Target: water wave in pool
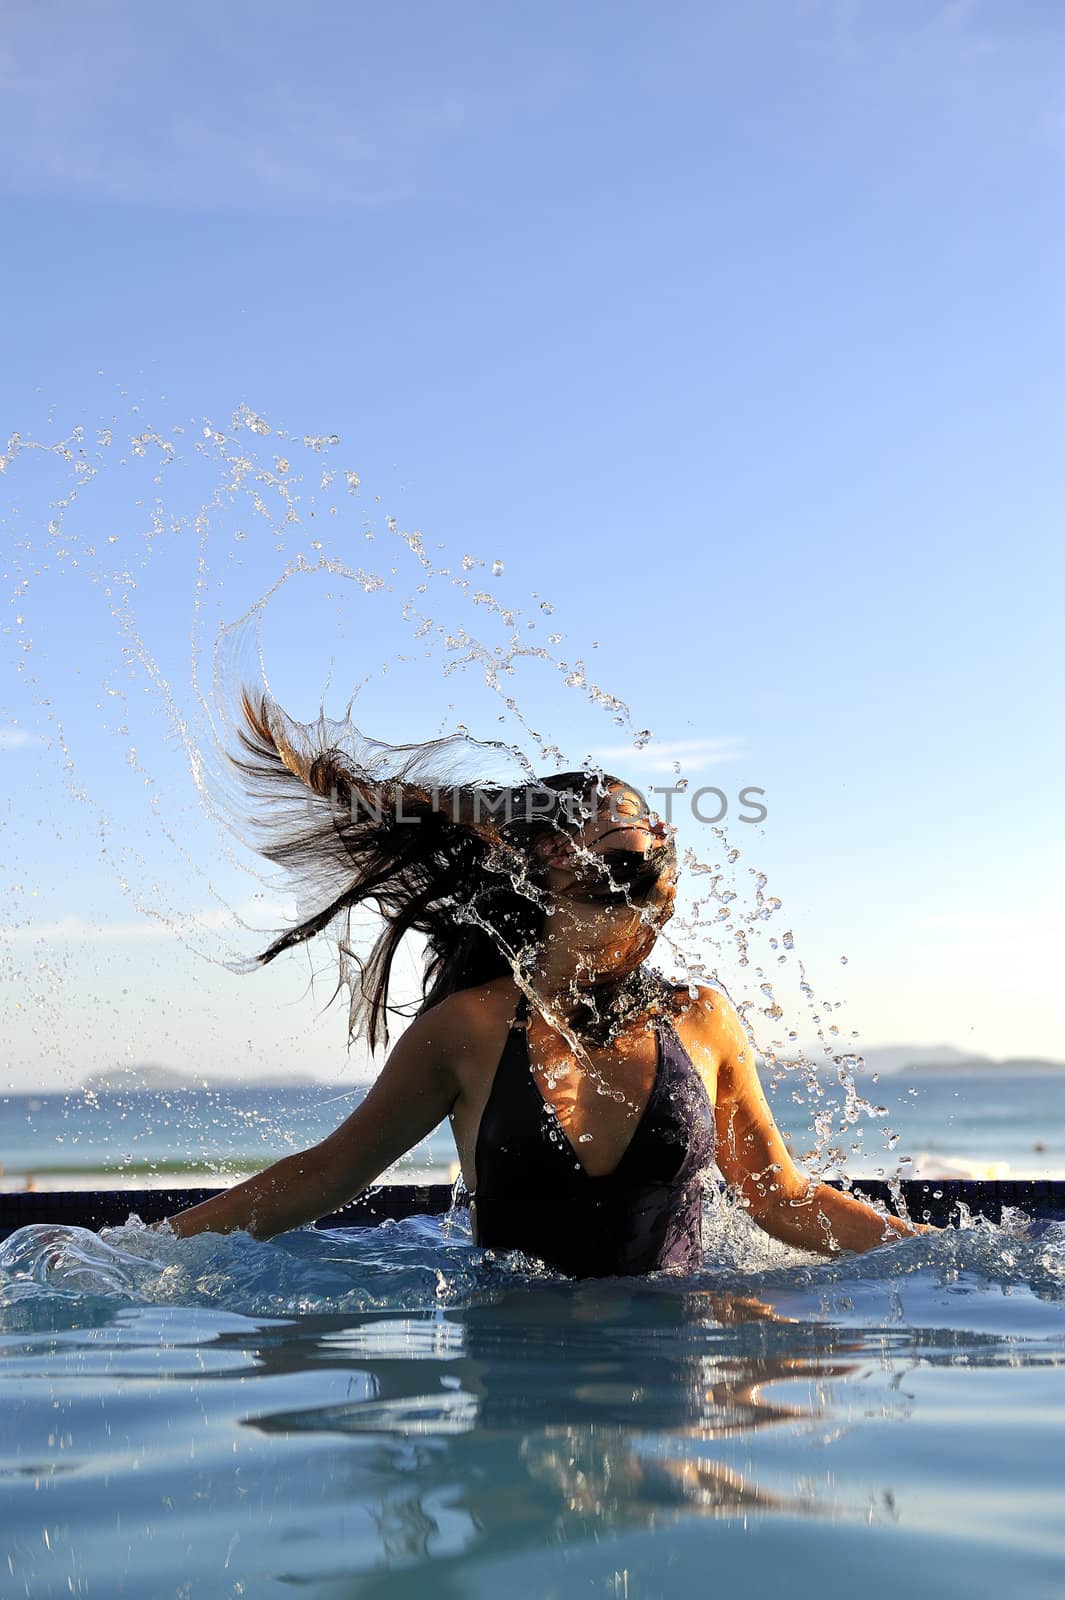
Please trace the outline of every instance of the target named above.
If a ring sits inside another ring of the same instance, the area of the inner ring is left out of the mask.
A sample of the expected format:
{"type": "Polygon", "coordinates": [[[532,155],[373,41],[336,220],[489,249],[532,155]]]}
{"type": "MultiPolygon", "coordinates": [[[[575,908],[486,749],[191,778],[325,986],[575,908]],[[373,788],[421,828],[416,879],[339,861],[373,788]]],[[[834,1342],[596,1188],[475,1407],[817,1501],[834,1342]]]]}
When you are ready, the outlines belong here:
{"type": "Polygon", "coordinates": [[[341,1231],[297,1230],[265,1242],[240,1233],[179,1239],[132,1222],[103,1230],[25,1226],[0,1246],[0,1398],[8,1422],[0,1448],[0,1533],[14,1594],[162,1597],[372,1596],[687,1596],[712,1582],[760,1594],[786,1579],[790,1596],[934,1594],[1057,1596],[1065,1558],[1057,1483],[1065,1358],[1065,1226],[1009,1215],[1001,1228],[981,1222],[829,1261],[778,1246],[725,1205],[708,1217],[706,1267],[696,1275],[571,1282],[517,1255],[476,1250],[461,1214],[341,1231]]]}
{"type": "MultiPolygon", "coordinates": [[[[359,1228],[294,1230],[264,1242],[245,1233],[203,1234],[184,1239],[145,1226],[138,1217],[96,1233],[81,1227],[26,1225],[0,1244],[0,1327],[63,1326],[94,1303],[206,1307],[252,1316],[402,1310],[481,1304],[514,1289],[570,1281],[522,1253],[482,1250],[472,1243],[467,1212],[458,1208],[444,1217],[420,1217],[359,1228]]],[[[915,1291],[948,1307],[982,1293],[985,1301],[996,1291],[1053,1303],[1065,1300],[1065,1223],[1038,1222],[1014,1211],[1000,1227],[977,1218],[934,1235],[900,1240],[864,1254],[823,1259],[781,1244],[756,1229],[732,1207],[725,1203],[707,1208],[704,1267],[698,1274],[658,1273],[639,1280],[646,1289],[740,1295],[772,1290],[775,1297],[822,1298],[833,1315],[856,1294],[867,1308],[876,1300],[915,1291]]],[[[1026,1331],[1016,1303],[1002,1325],[1021,1335],[1026,1331]]],[[[962,1322],[982,1317],[980,1298],[962,1322]]]]}

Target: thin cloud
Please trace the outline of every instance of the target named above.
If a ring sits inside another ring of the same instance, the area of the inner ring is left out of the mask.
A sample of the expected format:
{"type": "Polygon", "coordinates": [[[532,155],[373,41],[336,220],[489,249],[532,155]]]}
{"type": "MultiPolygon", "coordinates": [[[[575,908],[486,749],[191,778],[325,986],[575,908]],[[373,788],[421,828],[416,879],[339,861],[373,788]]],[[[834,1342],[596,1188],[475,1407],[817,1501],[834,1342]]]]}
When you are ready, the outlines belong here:
{"type": "Polygon", "coordinates": [[[598,747],[589,753],[590,759],[601,764],[623,763],[626,768],[638,767],[654,771],[672,769],[674,762],[679,762],[682,769],[697,771],[738,760],[743,754],[743,742],[733,736],[657,743],[652,742],[639,749],[628,743],[598,747]]]}
{"type": "Polygon", "coordinates": [[[42,736],[21,728],[0,729],[0,752],[9,752],[46,745],[48,741],[42,736]]]}
{"type": "Polygon", "coordinates": [[[365,49],[308,50],[293,33],[286,51],[284,26],[243,28],[239,15],[215,18],[182,36],[159,17],[129,9],[108,16],[90,8],[79,17],[68,16],[61,32],[46,8],[24,7],[5,18],[5,38],[0,45],[0,186],[8,192],[35,193],[48,189],[171,208],[333,211],[390,204],[414,191],[436,146],[485,118],[484,92],[473,76],[464,90],[447,73],[396,83],[373,73],[365,49]]]}
{"type": "Polygon", "coordinates": [[[921,928],[954,933],[1036,934],[1044,930],[1037,920],[1013,917],[974,917],[958,915],[937,915],[924,919],[918,924],[921,928]]]}
{"type": "Polygon", "coordinates": [[[136,921],[99,922],[72,915],[49,922],[0,928],[0,943],[62,942],[90,942],[152,939],[173,937],[172,928],[147,918],[136,921]]]}
{"type": "MultiPolygon", "coordinates": [[[[147,914],[136,920],[96,920],[72,914],[49,922],[24,924],[0,928],[0,943],[62,942],[67,943],[131,942],[174,939],[187,935],[207,931],[244,929],[250,916],[262,921],[276,915],[278,927],[291,918],[291,907],[270,908],[257,901],[234,908],[214,906],[195,913],[164,918],[147,914]]],[[[268,936],[273,929],[264,927],[260,932],[268,936]]]]}

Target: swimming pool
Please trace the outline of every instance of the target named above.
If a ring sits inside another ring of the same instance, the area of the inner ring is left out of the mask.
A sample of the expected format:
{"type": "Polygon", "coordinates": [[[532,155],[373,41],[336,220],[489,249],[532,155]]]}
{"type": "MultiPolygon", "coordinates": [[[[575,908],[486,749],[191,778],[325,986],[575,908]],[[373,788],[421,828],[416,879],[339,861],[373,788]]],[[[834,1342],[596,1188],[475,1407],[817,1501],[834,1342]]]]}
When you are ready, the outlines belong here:
{"type": "Polygon", "coordinates": [[[475,1250],[462,1212],[345,1231],[303,1229],[263,1242],[241,1234],[173,1239],[133,1223],[101,1232],[24,1227],[0,1246],[0,1381],[4,1406],[2,1591],[5,1595],[225,1596],[676,1596],[737,1584],[748,1594],[935,1594],[1059,1596],[1065,1591],[1060,1442],[1065,1410],[1065,1225],[1007,1213],[1002,1228],[981,1223],[831,1262],[798,1254],[756,1232],[726,1204],[707,1213],[707,1265],[700,1274],[574,1284],[520,1258],[475,1250]]]}

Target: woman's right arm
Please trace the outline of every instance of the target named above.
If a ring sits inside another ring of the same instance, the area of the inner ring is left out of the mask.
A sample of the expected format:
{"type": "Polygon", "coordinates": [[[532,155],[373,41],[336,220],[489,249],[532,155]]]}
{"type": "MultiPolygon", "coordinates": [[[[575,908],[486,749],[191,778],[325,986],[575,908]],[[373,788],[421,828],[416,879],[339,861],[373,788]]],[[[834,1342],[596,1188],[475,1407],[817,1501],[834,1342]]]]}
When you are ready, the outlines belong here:
{"type": "Polygon", "coordinates": [[[911,1224],[893,1216],[884,1217],[873,1207],[823,1182],[814,1182],[795,1166],[773,1117],[758,1076],[755,1049],[737,1012],[727,999],[709,988],[702,990],[701,1034],[718,1064],[716,1107],[718,1168],[756,1223],[774,1238],[823,1255],[865,1251],[898,1237],[939,1230],[930,1224],[911,1224]]]}
{"type": "Polygon", "coordinates": [[[450,1112],[458,1095],[450,1006],[446,1000],[415,1021],[404,1031],[362,1103],[335,1131],[318,1144],[285,1157],[247,1181],[167,1219],[167,1224],[177,1235],[245,1230],[261,1240],[313,1221],[340,1208],[375,1181],[378,1176],[437,1127],[450,1112]]]}

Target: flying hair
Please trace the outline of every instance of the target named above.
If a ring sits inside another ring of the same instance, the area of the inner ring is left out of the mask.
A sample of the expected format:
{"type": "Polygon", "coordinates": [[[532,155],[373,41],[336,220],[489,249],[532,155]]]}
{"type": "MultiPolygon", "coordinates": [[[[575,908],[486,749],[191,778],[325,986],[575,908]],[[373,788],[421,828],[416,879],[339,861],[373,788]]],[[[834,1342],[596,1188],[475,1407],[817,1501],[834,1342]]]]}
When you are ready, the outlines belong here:
{"type": "MultiPolygon", "coordinates": [[[[498,767],[509,747],[487,744],[460,733],[409,745],[389,745],[364,735],[350,722],[296,723],[264,690],[241,689],[237,752],[228,754],[251,804],[245,842],[285,872],[297,891],[298,919],[254,959],[258,967],[328,931],[339,949],[339,977],[330,1004],[345,987],[349,995],[349,1042],[364,1036],[371,1051],[389,1042],[388,1014],[420,1015],[454,992],[509,974],[521,978],[541,942],[548,901],[546,873],[534,850],[540,837],[575,832],[619,779],[595,769],[535,777],[522,757],[523,781],[507,784],[463,776],[463,768],[488,757],[498,767]],[[404,938],[412,931],[425,937],[422,998],[412,1013],[390,1003],[393,964],[404,938]],[[352,915],[364,907],[382,920],[366,954],[355,950],[352,915]]],[[[621,981],[600,984],[573,1022],[591,1039],[621,981]]]]}

